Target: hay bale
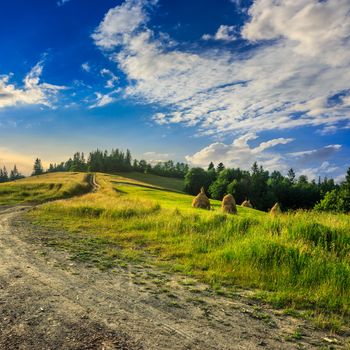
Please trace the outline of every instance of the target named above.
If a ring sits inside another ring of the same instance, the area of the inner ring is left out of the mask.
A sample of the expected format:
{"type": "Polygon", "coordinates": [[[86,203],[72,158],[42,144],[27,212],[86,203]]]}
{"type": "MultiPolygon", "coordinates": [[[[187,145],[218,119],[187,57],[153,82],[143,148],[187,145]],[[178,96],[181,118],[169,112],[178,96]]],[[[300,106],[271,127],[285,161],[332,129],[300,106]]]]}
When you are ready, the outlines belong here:
{"type": "Polygon", "coordinates": [[[193,200],[192,203],[192,207],[197,208],[205,209],[210,210],[210,202],[208,198],[205,193],[204,189],[202,186],[201,191],[193,200]]]}
{"type": "Polygon", "coordinates": [[[270,215],[275,216],[279,214],[281,214],[281,209],[279,204],[278,202],[271,208],[270,213],[270,215]]]}
{"type": "Polygon", "coordinates": [[[237,212],[236,203],[234,197],[230,194],[229,194],[225,196],[224,197],[222,201],[222,211],[226,213],[233,214],[237,214],[237,212]]]}
{"type": "Polygon", "coordinates": [[[251,204],[250,200],[246,200],[240,205],[243,207],[253,208],[252,204],[251,204]]]}

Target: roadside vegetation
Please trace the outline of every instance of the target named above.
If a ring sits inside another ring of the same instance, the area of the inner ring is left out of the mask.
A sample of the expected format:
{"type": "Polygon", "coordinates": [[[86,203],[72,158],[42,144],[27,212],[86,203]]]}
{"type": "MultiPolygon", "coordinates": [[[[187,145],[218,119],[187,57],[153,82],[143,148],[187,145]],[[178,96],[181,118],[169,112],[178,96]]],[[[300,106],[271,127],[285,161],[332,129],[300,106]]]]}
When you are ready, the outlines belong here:
{"type": "Polygon", "coordinates": [[[85,193],[89,190],[91,186],[89,180],[90,175],[82,173],[62,173],[58,174],[50,174],[39,176],[34,176],[10,182],[0,183],[0,205],[9,205],[29,203],[41,203],[50,200],[70,197],[85,193]]]}
{"type": "MultiPolygon", "coordinates": [[[[154,263],[172,272],[178,272],[195,277],[209,284],[219,292],[232,293],[237,287],[252,288],[254,296],[286,309],[286,312],[297,313],[313,319],[319,326],[339,329],[350,320],[350,215],[300,211],[273,216],[257,210],[238,206],[238,215],[224,215],[220,209],[220,201],[211,199],[212,211],[191,208],[192,196],[164,189],[165,183],[156,184],[157,178],[139,180],[115,175],[97,174],[98,191],[74,198],[52,202],[38,207],[28,213],[29,219],[36,225],[55,230],[55,235],[48,233],[47,242],[54,247],[70,251],[73,259],[85,261],[106,269],[132,261],[154,263]],[[70,233],[61,235],[57,232],[62,229],[70,233]]],[[[177,187],[176,183],[168,185],[171,190],[177,187]]],[[[70,176],[64,173],[56,176],[70,176]]]]}

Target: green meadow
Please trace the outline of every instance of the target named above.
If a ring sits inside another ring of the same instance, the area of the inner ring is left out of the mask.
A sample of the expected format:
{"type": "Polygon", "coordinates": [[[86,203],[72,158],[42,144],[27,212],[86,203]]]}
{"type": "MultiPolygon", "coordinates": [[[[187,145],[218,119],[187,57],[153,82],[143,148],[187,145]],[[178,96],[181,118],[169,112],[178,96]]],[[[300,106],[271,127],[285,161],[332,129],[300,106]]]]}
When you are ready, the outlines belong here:
{"type": "MultiPolygon", "coordinates": [[[[217,292],[230,294],[239,288],[250,289],[253,297],[266,301],[291,313],[310,318],[319,326],[339,329],[350,320],[350,215],[298,211],[273,217],[266,213],[238,206],[238,215],[228,215],[221,213],[219,201],[211,200],[212,211],[191,208],[192,196],[173,191],[179,189],[177,180],[171,186],[171,179],[157,184],[157,178],[129,176],[97,174],[98,191],[69,199],[59,200],[38,206],[28,213],[28,217],[34,224],[48,229],[48,241],[51,246],[71,252],[73,259],[95,264],[103,270],[132,261],[155,264],[173,273],[180,273],[194,277],[211,285],[217,292]],[[64,229],[69,235],[53,234],[64,229]]],[[[64,177],[69,175],[59,174],[64,177]]]]}
{"type": "MultiPolygon", "coordinates": [[[[168,190],[182,192],[184,188],[184,183],[182,179],[172,178],[162,176],[158,176],[153,174],[136,172],[128,172],[126,173],[119,173],[118,175],[122,177],[126,178],[130,180],[135,180],[146,184],[164,188],[168,190]]],[[[128,181],[125,178],[124,181],[128,181]]]]}
{"type": "Polygon", "coordinates": [[[82,194],[88,191],[90,187],[89,180],[89,175],[82,173],[52,173],[50,174],[30,177],[10,182],[0,183],[0,205],[11,205],[18,204],[39,203],[55,199],[66,198],[82,194]]]}

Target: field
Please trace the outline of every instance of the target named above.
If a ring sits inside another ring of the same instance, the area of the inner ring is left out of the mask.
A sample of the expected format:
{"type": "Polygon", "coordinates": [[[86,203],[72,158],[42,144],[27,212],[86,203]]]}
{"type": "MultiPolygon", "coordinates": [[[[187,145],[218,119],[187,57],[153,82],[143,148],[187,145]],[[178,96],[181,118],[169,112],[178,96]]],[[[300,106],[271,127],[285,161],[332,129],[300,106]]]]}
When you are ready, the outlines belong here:
{"type": "Polygon", "coordinates": [[[18,180],[8,183],[0,183],[0,205],[8,205],[28,203],[40,203],[44,201],[70,197],[87,192],[90,187],[88,175],[80,173],[53,173],[43,176],[36,176],[18,180]]]}
{"type": "Polygon", "coordinates": [[[164,177],[151,174],[146,174],[138,172],[129,172],[125,173],[120,173],[118,174],[119,176],[145,183],[159,187],[166,188],[166,189],[175,191],[182,192],[184,188],[184,185],[183,180],[180,179],[164,177]]]}
{"type": "MultiPolygon", "coordinates": [[[[285,312],[310,318],[321,327],[339,329],[348,322],[350,313],[350,217],[346,215],[320,214],[311,212],[300,212],[285,214],[272,218],[268,214],[251,209],[238,207],[238,215],[221,214],[219,201],[211,201],[214,210],[208,211],[191,208],[192,197],[179,192],[169,191],[165,187],[175,190],[180,188],[178,181],[171,185],[171,179],[157,184],[157,177],[145,177],[97,174],[98,191],[81,196],[48,203],[37,207],[28,213],[28,217],[34,224],[52,230],[68,230],[70,236],[48,235],[48,245],[69,251],[73,259],[92,263],[104,270],[130,262],[155,264],[172,273],[179,273],[194,277],[208,284],[219,293],[231,294],[239,288],[249,289],[251,297],[262,299],[277,307],[284,308],[285,312]]],[[[78,180],[79,175],[63,174],[68,178],[75,175],[78,180]]]]}

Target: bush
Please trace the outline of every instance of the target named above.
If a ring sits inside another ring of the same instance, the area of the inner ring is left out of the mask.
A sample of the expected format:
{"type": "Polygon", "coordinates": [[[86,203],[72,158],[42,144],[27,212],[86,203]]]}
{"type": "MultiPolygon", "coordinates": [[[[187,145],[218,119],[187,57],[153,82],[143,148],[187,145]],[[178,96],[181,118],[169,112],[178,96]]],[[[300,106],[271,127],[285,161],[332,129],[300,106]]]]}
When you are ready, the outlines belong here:
{"type": "Polygon", "coordinates": [[[331,191],[326,193],[325,197],[318,203],[315,205],[314,209],[320,211],[344,212],[346,212],[346,203],[343,197],[342,192],[342,191],[336,189],[336,190],[331,191]]]}

